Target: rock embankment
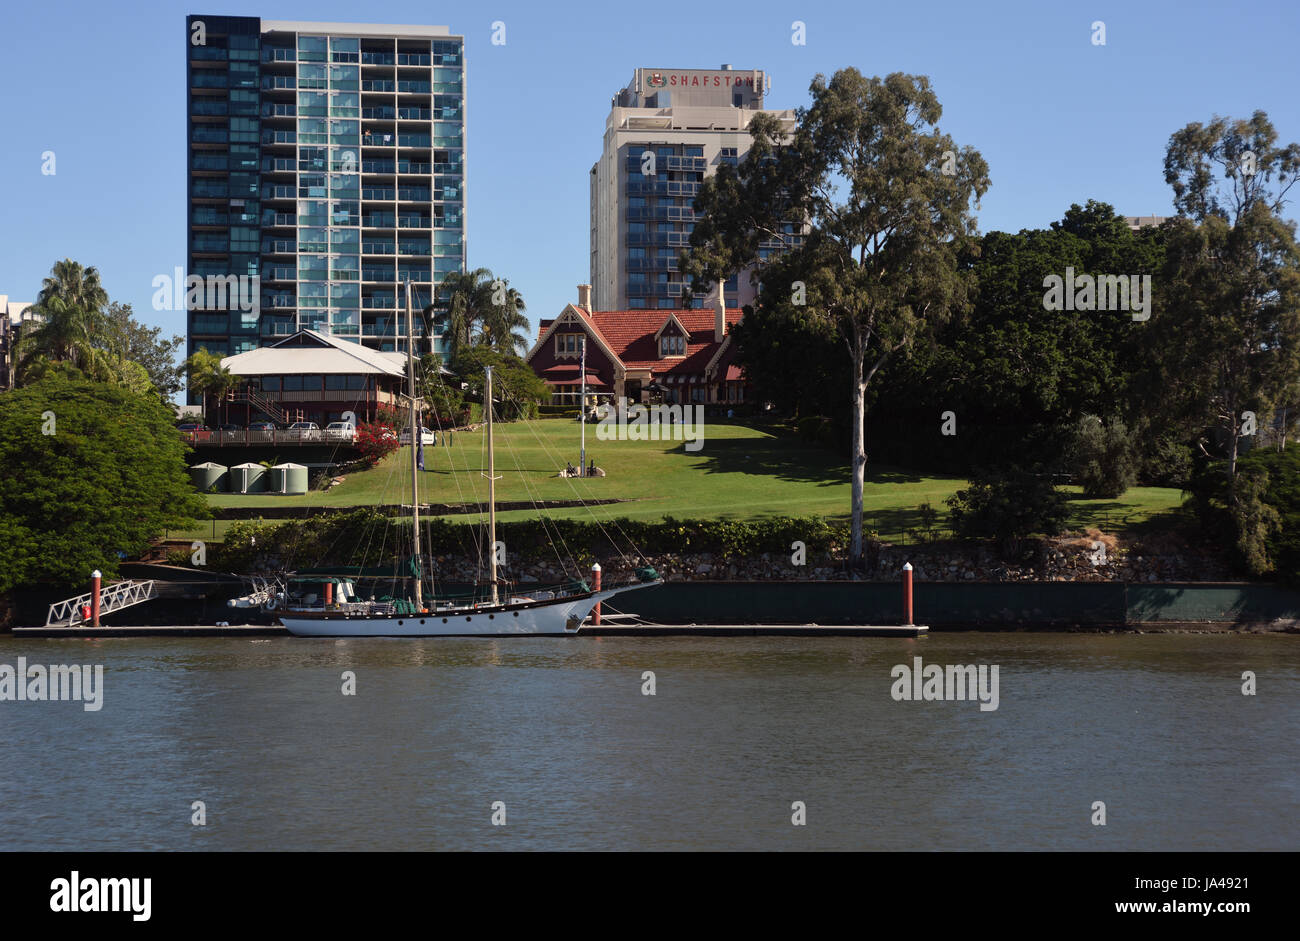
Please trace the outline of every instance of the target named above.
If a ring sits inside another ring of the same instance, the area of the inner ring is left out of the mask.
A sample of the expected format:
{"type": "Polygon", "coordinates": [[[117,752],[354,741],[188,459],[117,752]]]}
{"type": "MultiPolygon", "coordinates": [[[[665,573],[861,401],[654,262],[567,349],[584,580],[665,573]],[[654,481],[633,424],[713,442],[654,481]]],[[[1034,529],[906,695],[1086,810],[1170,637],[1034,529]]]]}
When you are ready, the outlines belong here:
{"type": "MultiPolygon", "coordinates": [[[[917,580],[949,582],[1083,581],[1169,582],[1230,581],[1240,578],[1215,553],[1180,543],[1148,547],[1093,530],[1039,541],[1021,562],[1007,562],[990,547],[952,543],[897,545],[885,543],[870,547],[866,572],[849,570],[839,558],[809,553],[801,565],[790,555],[767,553],[755,556],[727,557],[714,553],[661,554],[638,558],[594,553],[608,579],[621,581],[633,576],[635,568],[649,563],[666,581],[731,580],[891,580],[899,577],[905,563],[911,562],[917,580]]],[[[554,560],[508,564],[501,575],[522,584],[559,582],[575,574],[554,560]]],[[[470,560],[447,556],[437,558],[439,579],[472,582],[486,574],[470,560]]]]}

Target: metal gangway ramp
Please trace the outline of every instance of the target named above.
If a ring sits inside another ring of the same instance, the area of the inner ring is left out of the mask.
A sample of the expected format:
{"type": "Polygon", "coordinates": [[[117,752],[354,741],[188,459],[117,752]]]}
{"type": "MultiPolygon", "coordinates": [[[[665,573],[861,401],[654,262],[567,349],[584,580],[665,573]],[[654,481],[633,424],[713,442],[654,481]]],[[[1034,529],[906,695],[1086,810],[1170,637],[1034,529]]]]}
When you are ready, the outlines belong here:
{"type": "MultiPolygon", "coordinates": [[[[159,596],[154,581],[125,580],[100,588],[100,616],[151,600],[159,596]]],[[[82,608],[91,604],[93,591],[50,605],[46,626],[75,626],[86,622],[82,615],[82,608]]]]}

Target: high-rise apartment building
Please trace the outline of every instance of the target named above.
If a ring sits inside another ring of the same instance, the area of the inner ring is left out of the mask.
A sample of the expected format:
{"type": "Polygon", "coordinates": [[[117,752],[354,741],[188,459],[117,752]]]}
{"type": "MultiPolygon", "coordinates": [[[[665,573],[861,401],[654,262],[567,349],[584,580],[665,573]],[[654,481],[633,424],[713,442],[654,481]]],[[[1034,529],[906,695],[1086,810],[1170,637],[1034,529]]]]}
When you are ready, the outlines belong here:
{"type": "Polygon", "coordinates": [[[204,347],[223,356],[240,353],[308,328],[384,350],[406,349],[403,282],[410,277],[419,348],[441,350],[440,338],[426,333],[419,316],[444,274],[465,270],[464,185],[464,42],[445,27],[273,21],[257,17],[187,16],[188,275],[217,281],[198,305],[186,297],[188,353],[204,347]]]}
{"type": "MultiPolygon", "coordinates": [[[[591,169],[591,276],[595,309],[608,311],[644,308],[674,309],[682,306],[683,279],[678,269],[678,255],[688,245],[695,218],[693,203],[703,179],[723,163],[737,164],[750,146],[749,123],[762,109],[769,82],[764,72],[735,70],[725,65],[720,70],[636,69],[631,83],[614,96],[605,129],[602,158],[591,169]]],[[[725,307],[734,308],[751,302],[755,293],[746,271],[725,284],[725,307]]],[[[794,111],[770,111],[793,130],[794,111]]],[[[704,306],[704,297],[692,298],[693,306],[704,306]]]]}

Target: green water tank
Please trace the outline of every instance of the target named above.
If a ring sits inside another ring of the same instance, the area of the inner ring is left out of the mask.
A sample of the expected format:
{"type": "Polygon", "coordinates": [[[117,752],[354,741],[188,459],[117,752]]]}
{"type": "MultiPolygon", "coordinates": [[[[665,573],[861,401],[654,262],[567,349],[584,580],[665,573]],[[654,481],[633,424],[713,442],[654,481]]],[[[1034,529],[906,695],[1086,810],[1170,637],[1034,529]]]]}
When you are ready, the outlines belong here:
{"type": "Polygon", "coordinates": [[[308,468],[302,464],[286,463],[271,467],[271,475],[270,488],[271,492],[286,494],[303,494],[307,492],[309,480],[308,468]]]}
{"type": "Polygon", "coordinates": [[[211,462],[205,462],[190,467],[189,470],[193,484],[198,491],[207,492],[215,488],[215,492],[226,492],[228,480],[228,467],[211,462]]]}
{"type": "Polygon", "coordinates": [[[267,482],[266,468],[259,464],[253,463],[245,463],[231,468],[229,472],[229,492],[245,494],[266,492],[267,482]]]}

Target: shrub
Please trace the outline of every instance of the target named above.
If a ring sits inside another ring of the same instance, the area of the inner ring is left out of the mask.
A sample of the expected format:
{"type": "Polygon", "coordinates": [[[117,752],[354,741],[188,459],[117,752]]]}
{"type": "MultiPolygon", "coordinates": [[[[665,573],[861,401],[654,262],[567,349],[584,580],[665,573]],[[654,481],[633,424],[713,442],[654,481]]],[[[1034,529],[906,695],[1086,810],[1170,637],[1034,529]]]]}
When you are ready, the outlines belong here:
{"type": "Polygon", "coordinates": [[[804,440],[817,445],[832,447],[836,445],[831,420],[824,416],[805,416],[798,419],[796,429],[800,437],[804,440]]]}
{"type": "Polygon", "coordinates": [[[1050,476],[1038,468],[1014,467],[981,471],[974,476],[969,487],[959,491],[946,501],[951,510],[950,520],[953,531],[962,538],[994,538],[1005,555],[1019,552],[1024,539],[1035,534],[1055,535],[1060,533],[1068,516],[1066,497],[1052,485],[1050,476]]]}
{"type": "Polygon", "coordinates": [[[1117,498],[1136,482],[1137,472],[1134,447],[1125,425],[1116,418],[1105,424],[1096,416],[1084,415],[1076,427],[1071,458],[1076,481],[1082,485],[1084,496],[1090,498],[1117,498]]]}
{"type": "Polygon", "coordinates": [[[391,428],[384,424],[376,423],[362,423],[357,426],[355,445],[367,467],[372,467],[385,457],[398,449],[399,443],[391,428]]]}

